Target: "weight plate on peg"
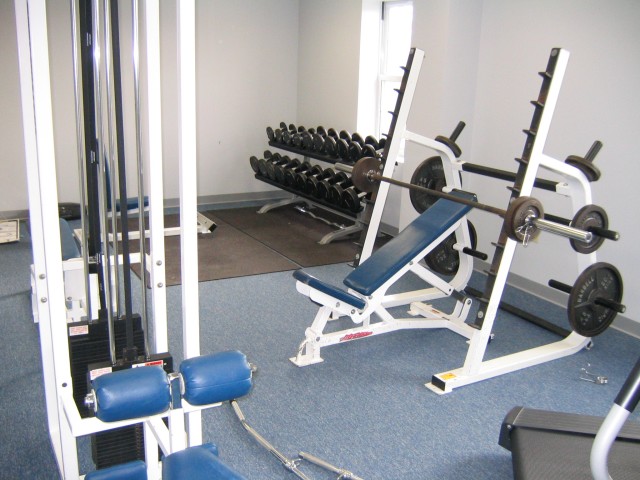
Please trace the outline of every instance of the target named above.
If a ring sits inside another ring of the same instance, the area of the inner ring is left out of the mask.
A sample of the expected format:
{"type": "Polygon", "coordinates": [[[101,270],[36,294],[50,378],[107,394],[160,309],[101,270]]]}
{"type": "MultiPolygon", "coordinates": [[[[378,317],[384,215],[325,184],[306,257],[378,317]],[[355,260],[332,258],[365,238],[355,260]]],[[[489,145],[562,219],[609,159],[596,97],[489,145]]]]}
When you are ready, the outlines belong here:
{"type": "Polygon", "coordinates": [[[534,239],[540,232],[531,221],[533,219],[544,219],[544,213],[543,207],[539,200],[532,197],[524,196],[515,199],[511,202],[504,218],[504,223],[507,235],[512,239],[521,242],[527,242],[534,239]]]}
{"type": "MultiPolygon", "coordinates": [[[[410,183],[419,186],[441,191],[445,187],[446,183],[442,160],[438,155],[425,160],[417,167],[412,176],[410,183]]],[[[428,209],[438,198],[426,192],[413,189],[409,192],[411,202],[414,208],[418,213],[422,213],[428,209]]]]}
{"type": "Polygon", "coordinates": [[[617,313],[614,309],[596,303],[599,298],[620,304],[623,294],[623,283],[620,273],[613,265],[603,262],[599,262],[590,266],[581,273],[571,290],[568,306],[568,316],[570,324],[575,332],[586,337],[593,337],[605,331],[614,319],[617,313]]]}
{"type": "MultiPolygon", "coordinates": [[[[455,275],[459,267],[459,252],[452,247],[456,244],[456,234],[453,232],[431,252],[425,256],[425,262],[428,267],[435,272],[445,275],[455,275]]],[[[475,228],[471,222],[467,220],[471,243],[471,248],[475,250],[477,246],[477,236],[475,228]]]]}
{"type": "MultiPolygon", "coordinates": [[[[571,222],[570,226],[576,228],[588,231],[590,227],[599,227],[604,229],[608,229],[608,218],[604,209],[596,205],[591,204],[584,206],[576,212],[571,222]]],[[[588,254],[598,250],[603,243],[605,238],[594,234],[591,242],[583,242],[578,240],[570,239],[570,243],[573,249],[579,253],[588,254]]]]}

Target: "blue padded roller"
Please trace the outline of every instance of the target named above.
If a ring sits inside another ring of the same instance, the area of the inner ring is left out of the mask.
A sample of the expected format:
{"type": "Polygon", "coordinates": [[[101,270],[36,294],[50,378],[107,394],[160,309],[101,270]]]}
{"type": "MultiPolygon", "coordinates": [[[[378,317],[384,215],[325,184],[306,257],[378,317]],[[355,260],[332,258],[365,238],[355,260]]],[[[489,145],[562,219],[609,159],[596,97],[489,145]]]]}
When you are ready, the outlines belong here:
{"type": "Polygon", "coordinates": [[[190,358],[182,362],[180,368],[185,390],[183,398],[192,405],[205,405],[235,399],[248,393],[252,385],[251,368],[244,354],[238,351],[227,351],[208,355],[190,358]]]}
{"type": "Polygon", "coordinates": [[[111,467],[90,472],[85,475],[85,480],[147,480],[147,475],[146,464],[140,460],[136,460],[128,463],[116,465],[111,467]]]}
{"type": "Polygon", "coordinates": [[[209,443],[204,445],[192,447],[172,454],[166,457],[162,463],[162,480],[169,480],[244,480],[245,477],[237,473],[223,463],[218,457],[216,453],[211,449],[209,443]]]}
{"type": "Polygon", "coordinates": [[[65,219],[60,218],[59,221],[61,245],[62,256],[62,260],[68,260],[72,258],[79,258],[81,254],[75,239],[71,228],[68,223],[65,219]]]}
{"type": "MultiPolygon", "coordinates": [[[[449,200],[440,198],[429,208],[412,222],[393,239],[381,247],[347,276],[343,282],[346,286],[366,296],[371,295],[398,271],[438,238],[441,234],[464,216],[472,207],[449,200]]],[[[452,194],[471,200],[477,200],[475,195],[468,192],[453,191],[452,194]]]]}
{"type": "Polygon", "coordinates": [[[364,300],[351,294],[344,290],[322,281],[305,272],[302,270],[295,270],[292,276],[297,280],[317,290],[327,294],[360,310],[364,309],[366,305],[364,300]]]}
{"type": "Polygon", "coordinates": [[[107,422],[151,416],[166,411],[170,404],[170,396],[169,383],[166,374],[161,366],[146,366],[118,371],[100,376],[92,382],[96,397],[97,407],[96,415],[100,420],[107,422]]]}

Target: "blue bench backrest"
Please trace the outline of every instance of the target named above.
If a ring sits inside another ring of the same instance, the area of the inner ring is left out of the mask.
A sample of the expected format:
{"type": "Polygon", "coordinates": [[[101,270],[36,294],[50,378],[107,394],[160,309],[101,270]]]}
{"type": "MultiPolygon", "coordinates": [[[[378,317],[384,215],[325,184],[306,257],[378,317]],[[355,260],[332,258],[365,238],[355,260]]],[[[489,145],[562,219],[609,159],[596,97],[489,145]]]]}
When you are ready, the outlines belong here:
{"type": "MultiPolygon", "coordinates": [[[[472,207],[449,200],[440,198],[393,239],[381,247],[347,276],[343,281],[346,286],[364,295],[371,295],[397,272],[440,236],[445,231],[462,218],[472,207]]],[[[451,192],[454,194],[473,201],[477,200],[475,195],[467,192],[451,192]]]]}

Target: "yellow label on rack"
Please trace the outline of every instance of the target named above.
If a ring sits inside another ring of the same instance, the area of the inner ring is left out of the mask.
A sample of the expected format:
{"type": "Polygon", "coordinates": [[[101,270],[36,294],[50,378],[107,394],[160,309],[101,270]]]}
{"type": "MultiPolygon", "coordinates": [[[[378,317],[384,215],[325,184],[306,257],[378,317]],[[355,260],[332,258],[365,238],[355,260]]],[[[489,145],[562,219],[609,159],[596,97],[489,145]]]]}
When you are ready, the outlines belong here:
{"type": "Polygon", "coordinates": [[[446,380],[451,380],[457,377],[456,376],[456,375],[452,373],[446,373],[438,376],[443,380],[448,381],[446,380]]]}

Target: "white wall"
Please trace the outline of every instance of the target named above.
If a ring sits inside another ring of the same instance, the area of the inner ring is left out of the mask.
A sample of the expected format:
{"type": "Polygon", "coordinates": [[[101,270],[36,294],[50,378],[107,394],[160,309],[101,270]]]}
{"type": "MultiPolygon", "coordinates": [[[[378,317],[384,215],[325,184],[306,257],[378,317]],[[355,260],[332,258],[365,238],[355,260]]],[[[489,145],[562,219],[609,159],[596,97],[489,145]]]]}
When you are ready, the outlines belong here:
{"type": "Polygon", "coordinates": [[[300,0],[299,30],[298,85],[298,122],[307,127],[314,127],[321,124],[327,128],[346,129],[354,133],[357,124],[358,84],[362,0],[300,0]]]}
{"type": "MultiPolygon", "coordinates": [[[[198,193],[200,197],[268,191],[276,189],[254,179],[248,160],[251,155],[261,155],[267,145],[266,125],[276,125],[282,120],[295,122],[297,113],[298,29],[298,0],[208,0],[196,3],[197,92],[198,110],[198,193]]],[[[0,57],[3,67],[0,71],[0,112],[0,165],[2,169],[3,185],[0,195],[0,212],[27,210],[28,206],[23,141],[21,128],[15,22],[12,1],[0,2],[0,57]]],[[[50,47],[59,197],[61,201],[78,201],[77,163],[69,4],[68,0],[52,0],[47,3],[50,47]]],[[[175,1],[162,1],[161,6],[161,42],[164,163],[168,172],[165,176],[165,198],[178,198],[177,157],[177,126],[175,1]]],[[[127,158],[133,163],[133,91],[130,77],[123,80],[127,133],[127,158]]],[[[123,58],[131,50],[126,46],[130,35],[130,5],[126,3],[120,7],[123,58]]],[[[125,74],[131,75],[131,66],[124,66],[125,74]]]]}
{"type": "MultiPolygon", "coordinates": [[[[0,212],[14,212],[26,210],[28,206],[28,201],[24,152],[17,55],[17,45],[14,6],[13,1],[0,2],[0,60],[2,67],[0,71],[0,158],[0,166],[2,174],[2,187],[0,191],[0,212]]],[[[52,99],[56,142],[58,193],[60,201],[75,201],[78,197],[78,181],[76,157],[75,124],[70,120],[74,114],[73,85],[71,78],[66,72],[72,68],[71,58],[70,21],[69,2],[65,0],[52,0],[47,3],[48,19],[51,80],[55,94],[52,99]],[[66,56],[60,52],[70,52],[66,56]]]]}

